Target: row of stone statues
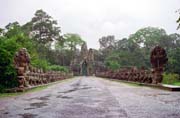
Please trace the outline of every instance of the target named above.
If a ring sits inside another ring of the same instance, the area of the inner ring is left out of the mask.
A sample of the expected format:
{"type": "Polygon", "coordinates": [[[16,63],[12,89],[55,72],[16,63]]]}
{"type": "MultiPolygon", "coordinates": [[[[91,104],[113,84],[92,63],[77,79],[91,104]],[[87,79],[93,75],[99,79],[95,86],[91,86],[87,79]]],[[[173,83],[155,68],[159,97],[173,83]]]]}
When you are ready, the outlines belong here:
{"type": "Polygon", "coordinates": [[[41,69],[36,68],[31,66],[30,63],[30,57],[26,49],[25,48],[21,48],[15,55],[14,60],[14,64],[17,71],[17,78],[19,83],[19,87],[22,88],[26,87],[39,85],[41,84],[45,84],[59,80],[71,77],[72,75],[73,77],[72,73],[68,73],[57,71],[48,71],[46,72],[41,69]]]}
{"type": "Polygon", "coordinates": [[[153,74],[149,71],[142,69],[138,69],[134,67],[132,68],[125,68],[114,71],[109,71],[111,70],[104,72],[100,72],[96,73],[96,76],[105,78],[109,78],[121,80],[131,81],[135,82],[146,83],[152,83],[153,81],[153,74]]]}
{"type": "Polygon", "coordinates": [[[148,83],[157,84],[162,82],[163,78],[162,74],[163,72],[164,67],[168,60],[166,53],[166,52],[162,47],[158,46],[157,46],[151,51],[150,60],[152,67],[152,69],[150,70],[146,70],[142,68],[143,69],[138,69],[134,67],[129,69],[127,68],[120,69],[115,71],[109,70],[103,71],[96,73],[96,76],[108,78],[118,79],[122,80],[138,82],[143,83],[148,83]]]}
{"type": "Polygon", "coordinates": [[[25,76],[25,86],[30,86],[28,85],[33,86],[35,86],[41,84],[46,84],[52,82],[53,82],[64,79],[71,77],[69,76],[71,75],[64,72],[56,71],[52,71],[44,72],[40,69],[35,69],[35,72],[34,70],[32,71],[27,72],[25,76]]]}

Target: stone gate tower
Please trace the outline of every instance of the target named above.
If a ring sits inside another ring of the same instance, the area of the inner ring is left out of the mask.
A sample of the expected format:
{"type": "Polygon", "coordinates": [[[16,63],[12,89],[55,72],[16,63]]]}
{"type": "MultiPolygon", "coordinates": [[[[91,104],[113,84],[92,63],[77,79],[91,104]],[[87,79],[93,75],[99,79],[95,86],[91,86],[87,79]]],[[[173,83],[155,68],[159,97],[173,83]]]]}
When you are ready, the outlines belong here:
{"type": "Polygon", "coordinates": [[[81,59],[80,65],[81,73],[79,74],[84,75],[93,75],[94,73],[94,56],[93,49],[90,48],[88,51],[86,43],[84,43],[81,48],[81,57],[80,55],[81,59]]]}
{"type": "Polygon", "coordinates": [[[80,54],[79,52],[71,62],[70,66],[71,70],[74,74],[74,75],[78,76],[79,75],[87,75],[85,76],[93,75],[95,73],[94,60],[94,54],[93,49],[90,48],[88,51],[87,44],[84,42],[81,47],[80,54]]]}

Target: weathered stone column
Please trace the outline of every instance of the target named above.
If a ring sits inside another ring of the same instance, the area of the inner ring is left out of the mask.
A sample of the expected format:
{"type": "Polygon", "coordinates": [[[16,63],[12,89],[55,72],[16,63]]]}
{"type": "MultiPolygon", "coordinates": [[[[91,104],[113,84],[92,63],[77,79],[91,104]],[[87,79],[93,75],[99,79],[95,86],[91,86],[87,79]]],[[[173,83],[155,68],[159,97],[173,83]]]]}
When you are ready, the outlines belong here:
{"type": "Polygon", "coordinates": [[[27,48],[23,48],[19,50],[15,55],[14,60],[14,64],[17,71],[17,78],[19,83],[19,87],[22,88],[26,86],[26,81],[25,74],[29,67],[30,59],[30,57],[26,49],[27,48]]]}
{"type": "Polygon", "coordinates": [[[165,49],[161,48],[163,47],[157,46],[151,51],[150,61],[151,61],[152,68],[152,72],[153,76],[152,79],[152,83],[155,84],[161,83],[163,79],[162,72],[163,74],[164,67],[168,60],[165,49]]]}

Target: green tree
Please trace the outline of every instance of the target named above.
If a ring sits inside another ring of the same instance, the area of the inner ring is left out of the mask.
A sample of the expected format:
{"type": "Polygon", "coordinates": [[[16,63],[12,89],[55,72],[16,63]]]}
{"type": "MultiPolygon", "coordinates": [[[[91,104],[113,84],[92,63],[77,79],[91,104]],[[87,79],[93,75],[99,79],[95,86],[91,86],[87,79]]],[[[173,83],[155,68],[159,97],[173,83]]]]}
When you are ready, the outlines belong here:
{"type": "Polygon", "coordinates": [[[13,63],[13,59],[16,52],[21,48],[27,48],[28,52],[30,53],[32,62],[36,59],[38,59],[38,54],[36,50],[35,44],[36,43],[31,40],[30,39],[23,31],[19,23],[15,22],[16,23],[9,23],[6,27],[5,31],[1,37],[0,38],[0,87],[5,88],[13,87],[17,86],[17,83],[16,74],[13,63]]]}
{"type": "Polygon", "coordinates": [[[55,20],[45,12],[42,10],[37,10],[34,17],[32,19],[30,23],[26,24],[27,29],[32,27],[31,33],[30,33],[34,38],[37,42],[44,44],[46,44],[50,43],[55,40],[60,40],[61,38],[60,34],[61,32],[60,27],[57,26],[57,21],[55,20]]]}
{"type": "Polygon", "coordinates": [[[77,51],[75,50],[79,47],[78,46],[80,47],[84,42],[80,36],[81,35],[70,33],[66,33],[68,34],[64,34],[64,46],[72,51],[77,51]]]}
{"type": "MultiPolygon", "coordinates": [[[[61,40],[59,40],[55,42],[54,58],[53,58],[56,64],[62,65],[69,66],[71,61],[77,54],[78,52],[79,54],[79,49],[80,47],[84,42],[80,36],[81,35],[70,33],[65,34],[63,35],[63,39],[61,40]]],[[[52,56],[52,53],[51,54],[52,56]]]]}
{"type": "Polygon", "coordinates": [[[4,34],[4,29],[0,28],[0,36],[1,38],[4,34]]]}
{"type": "Polygon", "coordinates": [[[100,51],[102,55],[101,55],[104,59],[105,62],[105,58],[112,53],[116,46],[115,45],[115,41],[116,43],[115,37],[112,35],[107,35],[109,36],[104,36],[99,39],[100,49],[100,51]]]}
{"type": "Polygon", "coordinates": [[[131,40],[138,44],[140,47],[144,47],[148,50],[151,50],[154,46],[159,45],[161,44],[159,43],[161,39],[162,41],[162,39],[167,36],[166,31],[163,29],[158,28],[154,27],[145,27],[147,28],[143,28],[139,30],[135,33],[131,35],[130,34],[129,40],[131,40]]]}
{"type": "Polygon", "coordinates": [[[170,45],[171,43],[171,48],[176,48],[180,47],[180,34],[174,33],[172,34],[170,34],[169,37],[171,41],[171,42],[170,45]]]}
{"type": "Polygon", "coordinates": [[[101,49],[113,48],[115,45],[115,37],[113,35],[109,35],[107,36],[103,36],[103,37],[99,39],[100,46],[100,50],[101,49]]]}
{"type": "Polygon", "coordinates": [[[0,61],[0,92],[2,92],[4,88],[9,88],[17,86],[16,73],[16,72],[13,66],[13,62],[12,60],[13,56],[8,50],[4,49],[0,46],[0,58],[1,56],[0,61]]]}
{"type": "Polygon", "coordinates": [[[70,33],[66,33],[68,34],[64,34],[64,44],[66,51],[67,55],[65,56],[68,56],[71,62],[71,60],[73,60],[79,51],[78,52],[78,48],[80,48],[80,47],[84,42],[80,36],[81,35],[70,33]]]}
{"type": "Polygon", "coordinates": [[[7,38],[11,38],[12,36],[23,35],[23,32],[22,32],[20,24],[16,21],[17,22],[10,23],[7,25],[5,27],[7,31],[6,30],[5,35],[7,38]]]}
{"type": "Polygon", "coordinates": [[[169,52],[168,57],[169,58],[168,61],[168,67],[167,67],[169,72],[174,73],[176,73],[180,75],[180,60],[179,62],[180,56],[180,47],[179,47],[175,49],[173,49],[169,52]]]}

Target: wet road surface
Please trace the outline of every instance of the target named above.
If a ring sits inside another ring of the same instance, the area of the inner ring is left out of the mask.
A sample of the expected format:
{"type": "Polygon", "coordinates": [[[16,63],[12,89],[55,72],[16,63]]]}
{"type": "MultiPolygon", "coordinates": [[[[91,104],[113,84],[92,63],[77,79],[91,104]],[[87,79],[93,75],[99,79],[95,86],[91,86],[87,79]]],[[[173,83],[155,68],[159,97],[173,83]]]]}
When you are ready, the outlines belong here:
{"type": "Polygon", "coordinates": [[[45,89],[40,91],[28,93],[14,97],[0,99],[0,118],[180,118],[180,92],[172,92],[146,87],[135,86],[103,79],[94,77],[76,77],[73,79],[69,80],[52,85],[45,89]]]}

